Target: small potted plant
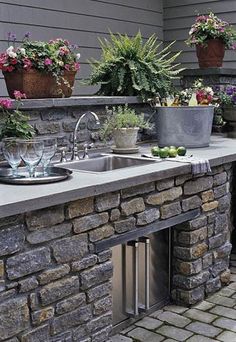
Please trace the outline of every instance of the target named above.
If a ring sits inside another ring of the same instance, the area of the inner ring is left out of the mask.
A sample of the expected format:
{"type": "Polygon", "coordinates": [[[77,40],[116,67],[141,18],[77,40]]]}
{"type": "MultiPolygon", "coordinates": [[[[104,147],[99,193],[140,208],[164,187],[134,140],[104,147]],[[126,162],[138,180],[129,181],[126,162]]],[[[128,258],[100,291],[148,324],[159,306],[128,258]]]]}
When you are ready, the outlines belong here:
{"type": "Polygon", "coordinates": [[[196,46],[196,51],[200,68],[217,67],[221,67],[222,65],[225,52],[225,49],[235,49],[236,45],[236,31],[228,22],[224,21],[219,18],[211,12],[207,15],[198,15],[195,22],[192,26],[189,32],[189,37],[186,42],[189,46],[196,46]]]}
{"type": "Polygon", "coordinates": [[[214,107],[212,104],[215,100],[213,91],[211,87],[205,87],[199,79],[194,85],[192,89],[185,89],[175,94],[173,103],[169,106],[158,106],[156,103],[157,114],[155,115],[156,123],[158,145],[161,147],[173,145],[178,146],[183,145],[183,146],[192,148],[209,146],[214,112],[214,107]]]}
{"type": "Polygon", "coordinates": [[[0,53],[0,68],[3,73],[10,98],[14,98],[14,90],[17,89],[23,93],[26,93],[27,98],[67,97],[71,96],[76,73],[79,68],[79,64],[78,60],[81,55],[75,53],[76,46],[71,44],[66,40],[59,38],[48,42],[38,41],[31,41],[29,38],[29,33],[26,34],[21,45],[17,47],[15,45],[16,36],[10,32],[8,38],[9,46],[4,53],[0,53]],[[13,41],[12,45],[9,44],[12,39],[13,41]]]}
{"type": "Polygon", "coordinates": [[[136,145],[138,132],[140,128],[147,129],[152,127],[149,122],[144,119],[144,114],[137,115],[134,109],[128,107],[127,103],[125,106],[121,106],[113,107],[102,129],[101,136],[104,138],[113,138],[116,147],[113,150],[118,153],[129,153],[136,152],[138,149],[136,145]]]}
{"type": "Polygon", "coordinates": [[[16,103],[15,109],[12,109],[13,105],[13,101],[9,99],[4,98],[0,99],[0,109],[2,113],[0,117],[0,142],[4,138],[16,138],[29,139],[33,137],[35,133],[34,129],[28,122],[28,117],[18,109],[22,103],[21,99],[26,98],[25,94],[19,91],[15,90],[14,93],[15,101],[15,105],[16,103]]]}
{"type": "Polygon", "coordinates": [[[218,99],[219,104],[222,109],[222,116],[224,121],[228,123],[229,132],[227,133],[228,137],[232,138],[236,138],[236,86],[227,86],[223,89],[217,89],[216,94],[216,96],[218,99]]]}
{"type": "Polygon", "coordinates": [[[101,85],[97,94],[107,96],[138,96],[145,100],[149,98],[155,97],[157,93],[164,97],[169,90],[173,80],[183,69],[179,69],[179,64],[175,64],[175,60],[177,59],[181,52],[171,55],[171,47],[174,42],[170,44],[161,50],[160,47],[162,45],[157,43],[157,38],[154,34],[146,41],[144,41],[140,32],[135,36],[130,38],[126,35],[116,34],[118,35],[110,34],[110,40],[104,39],[100,41],[102,51],[101,60],[91,60],[92,71],[87,84],[92,85],[101,85]]]}

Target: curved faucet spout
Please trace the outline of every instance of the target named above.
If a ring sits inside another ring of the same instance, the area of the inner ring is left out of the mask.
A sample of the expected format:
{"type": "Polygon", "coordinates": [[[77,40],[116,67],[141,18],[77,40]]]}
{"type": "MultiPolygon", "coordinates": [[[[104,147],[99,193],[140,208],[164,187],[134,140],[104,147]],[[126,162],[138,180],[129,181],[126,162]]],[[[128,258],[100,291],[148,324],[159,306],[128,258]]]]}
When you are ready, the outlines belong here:
{"type": "Polygon", "coordinates": [[[73,140],[73,144],[71,160],[76,160],[80,159],[78,154],[77,139],[77,133],[79,130],[80,124],[81,122],[86,116],[91,115],[93,116],[95,120],[97,125],[100,125],[100,122],[98,116],[93,112],[86,112],[80,117],[76,123],[75,130],[74,128],[73,140]]]}

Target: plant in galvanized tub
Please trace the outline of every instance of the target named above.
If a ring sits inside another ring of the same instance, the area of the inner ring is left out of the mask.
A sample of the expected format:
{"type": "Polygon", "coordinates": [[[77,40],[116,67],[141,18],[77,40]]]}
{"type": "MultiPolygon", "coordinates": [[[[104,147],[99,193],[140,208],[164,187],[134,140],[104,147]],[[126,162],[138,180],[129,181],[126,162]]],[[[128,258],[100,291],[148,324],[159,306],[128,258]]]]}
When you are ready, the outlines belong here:
{"type": "Polygon", "coordinates": [[[134,109],[128,107],[127,103],[125,106],[121,106],[113,107],[110,112],[107,108],[108,117],[101,131],[102,138],[113,138],[116,147],[113,148],[113,151],[117,153],[133,153],[137,152],[138,148],[136,144],[137,140],[137,136],[139,129],[146,129],[151,128],[150,123],[144,118],[144,114],[137,115],[134,109]]]}
{"type": "Polygon", "coordinates": [[[209,146],[214,112],[214,107],[212,104],[215,100],[213,91],[211,87],[205,87],[199,79],[195,84],[193,89],[185,89],[179,92],[174,95],[174,101],[168,106],[161,106],[156,105],[156,111],[155,119],[157,131],[157,137],[159,147],[174,145],[177,146],[181,145],[190,148],[209,146]]]}
{"type": "Polygon", "coordinates": [[[76,46],[71,44],[66,40],[59,38],[48,42],[40,41],[31,41],[29,38],[29,33],[26,34],[21,45],[17,47],[15,45],[16,35],[9,32],[8,37],[9,46],[4,53],[0,53],[0,68],[3,73],[10,98],[14,98],[14,90],[17,89],[26,94],[28,98],[66,97],[71,96],[76,73],[79,69],[79,64],[78,60],[80,55],[75,52],[76,46]]]}
{"type": "Polygon", "coordinates": [[[236,138],[236,86],[229,86],[231,85],[227,86],[223,89],[217,89],[216,87],[216,95],[218,99],[219,105],[221,106],[222,110],[222,115],[223,119],[227,124],[227,128],[228,132],[227,133],[228,137],[232,138],[236,138]]]}

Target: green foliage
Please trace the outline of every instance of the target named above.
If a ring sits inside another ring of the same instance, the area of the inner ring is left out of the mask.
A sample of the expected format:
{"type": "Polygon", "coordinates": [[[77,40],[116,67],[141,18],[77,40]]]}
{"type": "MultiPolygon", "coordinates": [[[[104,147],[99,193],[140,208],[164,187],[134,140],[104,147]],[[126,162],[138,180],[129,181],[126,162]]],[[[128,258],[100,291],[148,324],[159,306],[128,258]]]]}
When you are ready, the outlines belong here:
{"type": "Polygon", "coordinates": [[[28,116],[27,116],[20,111],[19,111],[17,106],[17,109],[16,109],[11,112],[7,110],[2,109],[1,119],[0,120],[0,139],[6,138],[9,137],[15,137],[19,138],[28,139],[32,138],[34,136],[35,132],[34,128],[28,123],[28,116]]]}
{"type": "Polygon", "coordinates": [[[144,114],[137,115],[134,109],[128,107],[127,103],[125,106],[112,107],[112,113],[108,118],[105,123],[101,131],[101,135],[104,139],[105,138],[111,135],[111,134],[115,129],[128,128],[145,128],[147,129],[151,127],[151,126],[148,121],[147,122],[144,118],[144,114]]]}
{"type": "Polygon", "coordinates": [[[183,69],[178,69],[179,64],[173,64],[181,52],[172,55],[170,50],[172,43],[165,48],[159,51],[161,44],[158,44],[156,36],[152,35],[145,43],[139,31],[136,36],[131,38],[126,35],[117,34],[117,35],[110,33],[110,42],[106,39],[100,39],[102,51],[101,61],[91,59],[92,72],[87,84],[94,85],[100,84],[99,95],[112,96],[140,96],[144,99],[156,96],[165,97],[170,89],[172,82],[183,69]]]}

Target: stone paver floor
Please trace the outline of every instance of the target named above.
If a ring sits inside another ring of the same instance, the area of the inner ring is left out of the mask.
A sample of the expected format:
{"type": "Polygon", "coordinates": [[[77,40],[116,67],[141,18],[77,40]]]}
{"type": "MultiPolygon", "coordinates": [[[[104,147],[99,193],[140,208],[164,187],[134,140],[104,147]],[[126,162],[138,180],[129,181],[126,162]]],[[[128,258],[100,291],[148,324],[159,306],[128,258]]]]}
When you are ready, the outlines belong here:
{"type": "Polygon", "coordinates": [[[231,281],[229,285],[200,303],[190,308],[186,308],[173,305],[169,305],[136,322],[131,326],[120,333],[111,338],[111,342],[173,342],[177,341],[196,342],[211,342],[215,341],[232,342],[236,342],[236,253],[231,258],[231,281]]]}

